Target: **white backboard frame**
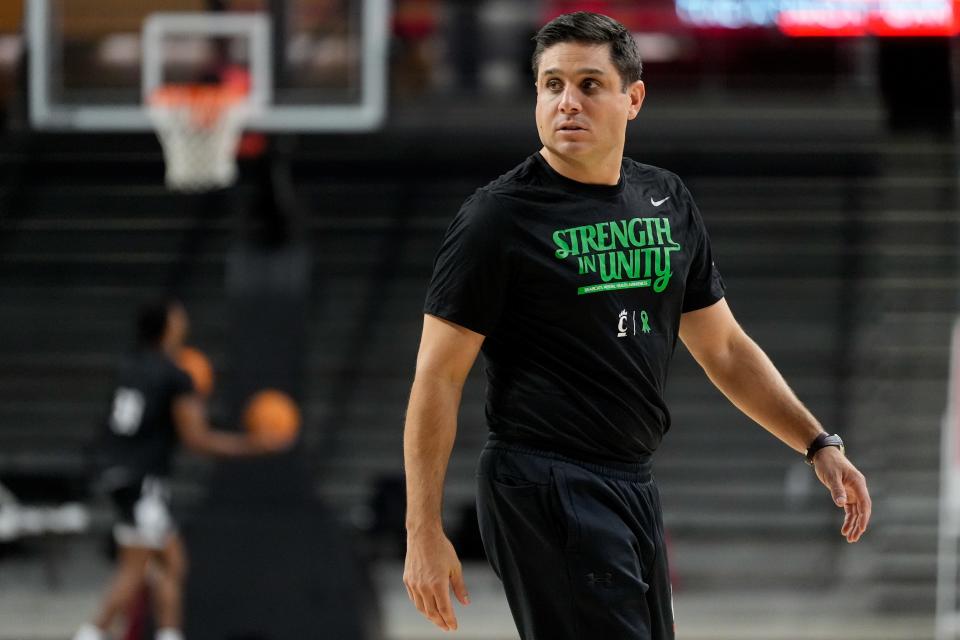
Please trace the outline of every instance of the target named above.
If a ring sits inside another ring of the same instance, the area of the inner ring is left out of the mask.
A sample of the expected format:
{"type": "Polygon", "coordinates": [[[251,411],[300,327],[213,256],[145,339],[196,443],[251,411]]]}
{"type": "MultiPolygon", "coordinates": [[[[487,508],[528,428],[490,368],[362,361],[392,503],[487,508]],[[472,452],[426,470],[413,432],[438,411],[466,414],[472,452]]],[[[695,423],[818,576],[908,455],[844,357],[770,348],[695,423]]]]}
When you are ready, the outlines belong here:
{"type": "MultiPolygon", "coordinates": [[[[330,133],[373,131],[381,125],[386,115],[388,26],[390,15],[389,0],[362,0],[362,26],[361,99],[357,105],[336,105],[314,104],[304,105],[274,104],[268,100],[262,112],[249,120],[248,129],[261,131],[330,133]]],[[[65,104],[56,102],[51,95],[49,80],[53,62],[50,55],[51,31],[51,0],[25,0],[30,51],[29,88],[30,121],[34,128],[45,130],[101,132],[153,131],[152,125],[144,105],[65,104]]],[[[142,78],[144,91],[157,83],[157,76],[146,77],[142,78]]],[[[226,20],[251,16],[222,14],[215,20],[226,20]]],[[[144,36],[154,38],[145,24],[144,36]]],[[[208,14],[187,14],[195,19],[208,14]]],[[[151,69],[158,66],[151,60],[151,69]]]]}
{"type": "Polygon", "coordinates": [[[265,13],[249,14],[185,13],[153,13],[146,19],[142,31],[142,100],[145,105],[157,89],[164,84],[164,61],[163,57],[164,39],[172,35],[228,36],[246,38],[249,44],[250,91],[246,99],[254,113],[259,113],[272,102],[272,78],[270,17],[265,13]]]}

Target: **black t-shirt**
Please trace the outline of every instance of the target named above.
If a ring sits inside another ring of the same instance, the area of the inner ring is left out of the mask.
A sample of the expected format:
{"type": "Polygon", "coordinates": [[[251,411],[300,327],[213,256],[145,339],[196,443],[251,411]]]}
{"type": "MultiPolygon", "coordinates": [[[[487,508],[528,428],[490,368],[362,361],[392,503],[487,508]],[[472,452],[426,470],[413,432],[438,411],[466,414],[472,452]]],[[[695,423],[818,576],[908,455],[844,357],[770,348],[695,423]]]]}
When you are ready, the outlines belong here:
{"type": "Polygon", "coordinates": [[[669,363],[677,340],[681,313],[710,306],[724,296],[725,285],[713,261],[709,239],[699,212],[688,190],[674,173],[624,158],[618,185],[588,185],[564,177],[551,168],[538,152],[515,168],[470,196],[450,223],[436,259],[423,310],[486,336],[482,349],[487,363],[486,417],[489,428],[497,436],[587,458],[632,461],[654,452],[671,423],[663,396],[669,363]]]}
{"type": "Polygon", "coordinates": [[[101,455],[101,463],[114,474],[129,477],[132,482],[147,475],[167,476],[170,471],[172,457],[177,444],[177,436],[172,414],[172,403],[178,396],[195,392],[192,379],[160,350],[140,350],[125,357],[120,366],[115,387],[104,426],[101,455]]]}

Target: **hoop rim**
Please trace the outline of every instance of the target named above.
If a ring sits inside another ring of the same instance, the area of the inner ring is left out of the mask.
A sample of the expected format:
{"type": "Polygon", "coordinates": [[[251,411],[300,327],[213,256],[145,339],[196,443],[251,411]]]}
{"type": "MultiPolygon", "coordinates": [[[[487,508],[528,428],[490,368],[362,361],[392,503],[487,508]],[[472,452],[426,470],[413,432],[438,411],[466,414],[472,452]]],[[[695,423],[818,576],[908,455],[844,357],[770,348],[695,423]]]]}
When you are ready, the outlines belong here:
{"type": "Polygon", "coordinates": [[[219,106],[226,107],[243,101],[247,98],[248,94],[243,88],[226,84],[180,83],[169,83],[159,87],[152,92],[148,99],[148,105],[152,108],[174,108],[178,107],[197,108],[206,108],[212,106],[219,106]]]}

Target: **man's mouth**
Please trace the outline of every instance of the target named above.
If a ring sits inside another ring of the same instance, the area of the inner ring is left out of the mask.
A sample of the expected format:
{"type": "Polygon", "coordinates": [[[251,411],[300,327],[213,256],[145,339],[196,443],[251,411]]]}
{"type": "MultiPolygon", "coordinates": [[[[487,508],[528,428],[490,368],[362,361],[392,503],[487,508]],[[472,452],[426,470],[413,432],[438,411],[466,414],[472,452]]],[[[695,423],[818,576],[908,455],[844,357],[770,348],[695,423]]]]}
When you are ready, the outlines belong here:
{"type": "Polygon", "coordinates": [[[562,125],[557,129],[560,131],[583,131],[587,129],[579,125],[572,123],[567,123],[562,125]]]}

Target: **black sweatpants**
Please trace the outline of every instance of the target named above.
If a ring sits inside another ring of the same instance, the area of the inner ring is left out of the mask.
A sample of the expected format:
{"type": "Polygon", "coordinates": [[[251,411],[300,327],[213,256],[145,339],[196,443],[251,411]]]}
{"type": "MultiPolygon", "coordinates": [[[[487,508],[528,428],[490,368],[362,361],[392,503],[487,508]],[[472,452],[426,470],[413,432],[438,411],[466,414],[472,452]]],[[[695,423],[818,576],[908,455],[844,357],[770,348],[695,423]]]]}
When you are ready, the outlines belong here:
{"type": "Polygon", "coordinates": [[[479,459],[477,506],[481,534],[487,557],[504,586],[511,611],[522,640],[674,640],[672,596],[663,530],[660,499],[649,461],[637,463],[596,463],[579,461],[563,455],[500,440],[489,441],[479,459]]]}

